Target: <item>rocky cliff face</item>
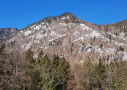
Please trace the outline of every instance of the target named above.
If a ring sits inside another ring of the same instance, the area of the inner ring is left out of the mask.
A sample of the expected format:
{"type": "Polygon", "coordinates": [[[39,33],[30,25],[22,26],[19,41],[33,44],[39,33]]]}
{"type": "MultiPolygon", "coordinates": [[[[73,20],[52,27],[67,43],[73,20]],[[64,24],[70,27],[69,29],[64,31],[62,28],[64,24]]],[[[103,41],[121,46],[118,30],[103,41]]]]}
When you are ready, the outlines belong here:
{"type": "Polygon", "coordinates": [[[16,34],[14,33],[16,33],[18,29],[16,28],[1,28],[0,31],[0,44],[11,37],[12,36],[16,34]]]}
{"type": "MultiPolygon", "coordinates": [[[[35,52],[42,50],[52,55],[55,53],[66,58],[70,61],[77,61],[84,62],[86,58],[90,57],[93,61],[97,62],[97,58],[102,58],[106,60],[109,62],[115,60],[127,60],[127,31],[126,33],[127,25],[126,20],[115,24],[103,25],[97,25],[89,23],[85,21],[83,21],[76,17],[72,14],[68,12],[59,16],[53,17],[48,17],[38,22],[32,24],[16,33],[16,35],[15,35],[5,42],[7,46],[7,50],[10,51],[16,50],[21,52],[21,53],[25,51],[30,48],[31,49],[35,52]]],[[[36,57],[36,52],[35,55],[36,57]]]]}

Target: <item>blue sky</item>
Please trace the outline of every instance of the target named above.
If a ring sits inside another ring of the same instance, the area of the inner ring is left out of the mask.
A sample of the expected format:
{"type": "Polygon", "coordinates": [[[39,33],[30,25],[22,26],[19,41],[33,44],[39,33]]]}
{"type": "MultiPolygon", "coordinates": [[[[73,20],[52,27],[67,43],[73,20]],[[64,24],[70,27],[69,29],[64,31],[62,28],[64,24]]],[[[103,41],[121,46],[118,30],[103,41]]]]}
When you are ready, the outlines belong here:
{"type": "Polygon", "coordinates": [[[35,22],[39,21],[46,17],[51,16],[55,16],[60,15],[66,12],[70,12],[72,13],[76,16],[81,19],[89,22],[104,25],[102,24],[113,23],[118,22],[122,20],[127,19],[127,0],[0,0],[0,28],[7,28],[11,27],[12,28],[16,28],[20,29],[24,28],[28,25],[35,22]]]}

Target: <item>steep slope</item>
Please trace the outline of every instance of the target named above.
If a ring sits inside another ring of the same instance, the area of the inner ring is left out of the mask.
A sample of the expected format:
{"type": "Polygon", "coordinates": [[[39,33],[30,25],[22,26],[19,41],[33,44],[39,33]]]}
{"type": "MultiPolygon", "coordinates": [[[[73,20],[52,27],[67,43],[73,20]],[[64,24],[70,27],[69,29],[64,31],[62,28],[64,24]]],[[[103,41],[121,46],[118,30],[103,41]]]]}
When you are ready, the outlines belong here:
{"type": "Polygon", "coordinates": [[[119,29],[125,31],[123,32],[127,32],[127,19],[125,20],[124,20],[113,25],[115,26],[115,27],[119,29]]]}
{"type": "Polygon", "coordinates": [[[121,60],[121,58],[126,61],[127,57],[127,41],[126,32],[125,32],[119,28],[116,28],[116,24],[105,25],[101,26],[93,24],[83,21],[76,17],[72,14],[68,12],[59,16],[53,17],[48,17],[38,22],[32,24],[25,28],[21,30],[13,37],[6,41],[8,51],[11,51],[16,50],[21,52],[21,53],[25,51],[30,48],[31,49],[35,52],[37,52],[41,50],[42,49],[46,52],[53,55],[54,53],[64,57],[71,61],[79,61],[83,62],[84,61],[86,57],[90,57],[92,60],[96,62],[99,57],[103,58],[108,61],[115,60],[121,60]]]}
{"type": "Polygon", "coordinates": [[[1,28],[0,31],[0,44],[4,41],[11,37],[12,36],[16,34],[14,33],[16,33],[18,29],[16,28],[1,28]]]}

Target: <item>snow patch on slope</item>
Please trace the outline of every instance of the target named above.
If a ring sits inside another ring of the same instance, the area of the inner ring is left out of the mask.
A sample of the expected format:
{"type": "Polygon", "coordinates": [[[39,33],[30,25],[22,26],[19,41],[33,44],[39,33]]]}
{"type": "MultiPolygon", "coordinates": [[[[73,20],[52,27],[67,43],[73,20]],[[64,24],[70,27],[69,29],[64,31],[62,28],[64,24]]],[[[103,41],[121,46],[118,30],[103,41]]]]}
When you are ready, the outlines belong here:
{"type": "Polygon", "coordinates": [[[32,32],[28,30],[24,32],[24,35],[27,36],[32,32]]]}
{"type": "Polygon", "coordinates": [[[124,55],[122,59],[125,60],[127,60],[127,52],[123,52],[124,55]]]}
{"type": "Polygon", "coordinates": [[[80,26],[79,24],[80,28],[82,28],[82,30],[93,30],[84,24],[80,24],[80,26]]]}

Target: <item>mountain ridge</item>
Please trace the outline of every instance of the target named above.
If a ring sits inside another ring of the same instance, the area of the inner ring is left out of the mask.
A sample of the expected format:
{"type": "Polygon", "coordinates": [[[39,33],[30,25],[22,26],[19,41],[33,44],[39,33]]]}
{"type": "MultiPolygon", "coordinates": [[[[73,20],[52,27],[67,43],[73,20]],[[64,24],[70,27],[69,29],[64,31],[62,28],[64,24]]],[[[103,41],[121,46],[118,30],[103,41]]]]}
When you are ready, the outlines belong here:
{"type": "Polygon", "coordinates": [[[73,14],[69,13],[65,13],[61,15],[54,17],[47,17],[40,21],[32,24],[21,30],[17,32],[17,34],[11,38],[6,42],[8,51],[18,50],[21,52],[23,52],[27,50],[27,49],[31,49],[36,52],[37,52],[42,49],[46,52],[53,55],[54,53],[59,55],[63,56],[71,61],[85,61],[85,58],[89,56],[94,60],[92,61],[97,61],[98,57],[103,58],[109,58],[108,62],[116,59],[120,60],[119,58],[127,59],[127,46],[126,48],[127,43],[127,39],[126,34],[127,34],[124,30],[113,25],[104,25],[102,26],[86,22],[74,16],[73,14]],[[121,51],[122,50],[118,49],[122,47],[124,49],[121,53],[121,51]]]}
{"type": "MultiPolygon", "coordinates": [[[[78,19],[80,18],[78,18],[71,13],[70,12],[66,12],[66,13],[61,14],[63,15],[53,16],[45,17],[45,18],[41,20],[28,25],[26,28],[27,28],[32,25],[35,24],[40,24],[40,23],[48,21],[48,23],[51,23],[51,20],[57,20],[62,18],[63,17],[67,17],[68,16],[72,18],[77,18],[78,19]]],[[[86,21],[84,21],[80,19],[80,20],[84,22],[86,21]]],[[[24,28],[22,29],[20,30],[22,30],[26,29],[24,28]]]]}
{"type": "Polygon", "coordinates": [[[109,24],[103,24],[103,25],[92,23],[87,21],[81,20],[81,19],[77,17],[73,14],[71,12],[68,12],[64,13],[60,15],[56,16],[52,16],[46,17],[41,20],[40,20],[28,25],[28,26],[20,30],[23,30],[28,27],[34,24],[36,24],[43,23],[41,22],[48,20],[46,19],[51,19],[56,20],[58,18],[62,18],[64,16],[68,16],[66,15],[72,16],[80,20],[84,23],[87,23],[99,26],[113,25],[123,22],[126,22],[127,20],[127,19],[122,20],[115,23],[112,23],[112,22],[109,24]]]}

